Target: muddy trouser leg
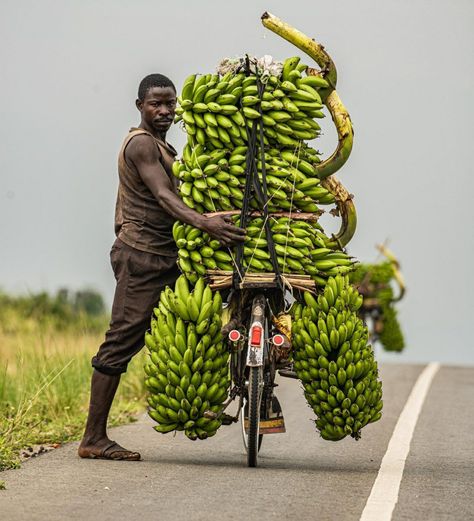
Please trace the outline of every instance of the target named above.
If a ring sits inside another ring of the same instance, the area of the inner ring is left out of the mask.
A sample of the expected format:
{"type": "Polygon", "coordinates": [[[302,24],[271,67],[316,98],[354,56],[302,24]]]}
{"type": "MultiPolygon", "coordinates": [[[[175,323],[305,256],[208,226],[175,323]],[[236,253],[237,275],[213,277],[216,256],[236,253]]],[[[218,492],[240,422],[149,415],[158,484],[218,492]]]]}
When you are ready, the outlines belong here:
{"type": "Polygon", "coordinates": [[[111,261],[117,283],[115,292],[110,325],[105,336],[105,340],[92,360],[92,364],[95,369],[107,375],[117,375],[125,372],[128,364],[132,357],[141,350],[144,344],[144,335],[149,328],[153,308],[157,305],[161,291],[168,285],[173,286],[180,273],[175,258],[156,255],[134,249],[117,239],[111,250],[111,261]]]}

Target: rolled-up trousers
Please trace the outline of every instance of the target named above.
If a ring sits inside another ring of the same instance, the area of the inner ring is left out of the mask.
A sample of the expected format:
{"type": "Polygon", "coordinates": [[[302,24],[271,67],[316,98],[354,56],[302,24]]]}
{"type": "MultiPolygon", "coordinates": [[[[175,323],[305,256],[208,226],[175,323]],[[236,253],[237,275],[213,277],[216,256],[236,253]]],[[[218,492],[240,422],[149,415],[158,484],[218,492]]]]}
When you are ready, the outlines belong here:
{"type": "Polygon", "coordinates": [[[176,263],[176,257],[162,256],[138,250],[129,246],[117,238],[111,249],[110,258],[116,281],[116,286],[109,328],[105,335],[105,340],[92,360],[92,365],[96,370],[109,375],[115,375],[126,372],[128,364],[133,356],[140,351],[144,344],[144,336],[150,325],[153,309],[158,303],[161,291],[168,285],[173,286],[180,273],[176,263]]]}

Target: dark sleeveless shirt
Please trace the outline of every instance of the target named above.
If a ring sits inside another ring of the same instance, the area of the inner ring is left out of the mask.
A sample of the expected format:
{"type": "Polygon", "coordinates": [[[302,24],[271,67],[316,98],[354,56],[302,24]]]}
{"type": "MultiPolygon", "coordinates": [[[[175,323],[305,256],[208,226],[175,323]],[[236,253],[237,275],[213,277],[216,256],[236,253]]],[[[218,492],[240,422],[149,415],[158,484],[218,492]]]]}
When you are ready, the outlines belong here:
{"type": "Polygon", "coordinates": [[[125,139],[119,154],[118,163],[119,184],[115,212],[115,234],[122,241],[133,248],[150,253],[171,257],[177,255],[177,250],[172,234],[172,227],[175,221],[162,207],[146,185],[137,171],[128,165],[125,159],[125,150],[128,144],[135,136],[144,134],[151,136],[159,151],[160,161],[171,181],[175,192],[177,192],[177,179],[173,176],[171,167],[177,154],[176,150],[169,144],[159,140],[142,128],[132,128],[125,139]]]}

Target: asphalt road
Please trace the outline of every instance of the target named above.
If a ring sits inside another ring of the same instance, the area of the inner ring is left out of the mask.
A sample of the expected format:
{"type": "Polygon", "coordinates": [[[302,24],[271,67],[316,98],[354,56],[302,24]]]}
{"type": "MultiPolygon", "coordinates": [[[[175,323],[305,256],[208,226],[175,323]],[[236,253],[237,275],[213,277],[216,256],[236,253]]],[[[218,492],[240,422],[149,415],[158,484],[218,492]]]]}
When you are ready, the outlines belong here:
{"type": "MultiPolygon", "coordinates": [[[[141,520],[259,520],[292,518],[297,520],[339,521],[360,520],[399,416],[424,366],[406,365],[384,365],[381,369],[384,391],[384,415],[382,420],[363,429],[361,440],[346,439],[336,443],[324,441],[317,434],[311,421],[312,412],[307,406],[297,381],[280,378],[277,393],[283,408],[287,429],[285,434],[267,435],[264,440],[257,469],[247,469],[239,424],[223,428],[215,437],[205,441],[191,442],[182,435],[159,435],[151,428],[152,422],[145,417],[135,424],[113,429],[111,436],[128,448],[140,450],[144,459],[140,462],[120,462],[81,460],[76,456],[76,442],[25,463],[21,469],[4,472],[0,476],[7,484],[7,490],[0,492],[0,519],[9,521],[26,520],[141,520]]],[[[416,424],[399,491],[399,497],[391,518],[395,520],[474,520],[474,414],[474,369],[442,366],[433,379],[416,424]]]]}

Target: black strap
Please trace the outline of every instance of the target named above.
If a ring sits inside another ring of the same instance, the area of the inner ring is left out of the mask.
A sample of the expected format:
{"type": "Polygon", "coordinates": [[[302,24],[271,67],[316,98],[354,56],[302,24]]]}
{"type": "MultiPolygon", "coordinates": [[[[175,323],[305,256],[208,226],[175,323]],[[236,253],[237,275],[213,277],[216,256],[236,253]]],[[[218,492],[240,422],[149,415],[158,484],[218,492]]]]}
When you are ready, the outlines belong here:
{"type": "Polygon", "coordinates": [[[262,164],[262,184],[264,199],[263,207],[264,211],[264,219],[267,242],[269,252],[275,275],[276,275],[276,281],[281,290],[284,290],[279,266],[278,264],[275,246],[268,216],[268,196],[266,178],[265,156],[262,125],[260,125],[260,140],[262,164]]]}
{"type": "MultiPolygon", "coordinates": [[[[253,178],[254,173],[253,166],[254,149],[256,130],[256,123],[254,122],[251,131],[246,124],[246,128],[248,145],[246,156],[245,179],[245,184],[243,204],[241,211],[239,227],[246,228],[249,217],[249,204],[252,196],[253,178]]],[[[243,262],[243,243],[238,243],[236,249],[235,270],[234,268],[233,279],[234,287],[238,287],[243,271],[242,260],[243,262]]],[[[245,60],[244,69],[246,76],[250,76],[250,61],[248,55],[247,55],[245,60]]]]}
{"type": "MultiPolygon", "coordinates": [[[[244,195],[244,199],[240,219],[240,226],[245,229],[250,217],[249,203],[252,196],[252,188],[254,189],[255,195],[262,207],[265,233],[271,261],[279,288],[283,290],[284,288],[278,263],[272,233],[270,227],[268,209],[268,197],[266,173],[264,140],[262,118],[262,112],[261,103],[265,86],[260,80],[257,70],[257,82],[258,94],[260,101],[258,108],[260,113],[259,138],[260,149],[262,165],[262,179],[261,184],[258,176],[257,155],[258,151],[257,140],[257,120],[253,119],[251,129],[246,125],[248,146],[246,157],[246,181],[244,195]]],[[[234,288],[239,281],[240,275],[243,271],[242,267],[243,251],[243,243],[239,243],[237,247],[236,258],[236,268],[233,275],[234,288]]],[[[250,74],[250,64],[248,54],[245,63],[245,72],[248,77],[250,74]]]]}
{"type": "MultiPolygon", "coordinates": [[[[252,189],[254,185],[254,176],[255,172],[254,167],[254,156],[255,154],[254,147],[250,145],[256,141],[256,124],[255,122],[250,130],[247,126],[247,136],[249,144],[246,155],[246,165],[245,169],[246,177],[243,203],[240,216],[240,221],[239,226],[242,228],[246,228],[249,220],[251,211],[250,206],[251,197],[253,196],[252,189]]],[[[236,258],[235,262],[236,266],[233,277],[234,283],[234,287],[236,287],[243,273],[243,268],[242,264],[243,258],[243,253],[244,243],[238,243],[236,250],[236,258]]]]}
{"type": "Polygon", "coordinates": [[[276,276],[276,281],[281,290],[284,290],[274,244],[272,232],[271,233],[268,211],[268,197],[266,173],[265,150],[263,128],[262,113],[261,103],[265,86],[260,80],[259,76],[257,74],[257,79],[258,93],[260,100],[258,107],[260,115],[259,135],[262,170],[262,179],[261,186],[258,177],[258,169],[256,172],[256,182],[258,185],[258,189],[256,186],[256,192],[259,193],[261,202],[263,208],[264,224],[268,248],[274,272],[276,276]]]}

